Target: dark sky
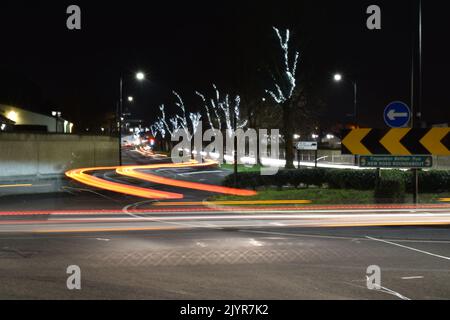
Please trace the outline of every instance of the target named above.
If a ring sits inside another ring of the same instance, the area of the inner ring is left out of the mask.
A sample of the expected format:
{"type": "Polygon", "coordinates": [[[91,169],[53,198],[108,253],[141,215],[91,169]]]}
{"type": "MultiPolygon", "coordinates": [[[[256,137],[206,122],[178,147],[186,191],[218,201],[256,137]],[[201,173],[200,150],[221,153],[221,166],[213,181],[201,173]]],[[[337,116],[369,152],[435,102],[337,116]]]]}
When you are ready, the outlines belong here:
{"type": "MultiPolygon", "coordinates": [[[[171,89],[181,92],[193,110],[197,107],[194,90],[208,92],[213,82],[223,88],[240,94],[249,82],[264,93],[268,75],[261,67],[269,60],[276,44],[271,25],[293,29],[293,37],[302,55],[299,72],[306,72],[313,78],[314,86],[326,102],[326,114],[340,120],[352,111],[352,89],[350,85],[332,83],[331,76],[337,70],[358,83],[360,121],[367,126],[382,127],[382,111],[389,102],[400,99],[410,104],[410,86],[413,31],[416,26],[412,10],[417,1],[406,0],[374,1],[355,0],[261,1],[246,0],[212,1],[97,1],[82,2],[48,1],[3,1],[0,5],[0,70],[3,74],[0,81],[0,102],[18,101],[35,109],[59,109],[68,118],[83,126],[92,125],[101,114],[114,110],[118,95],[119,73],[125,74],[125,95],[132,95],[137,99],[130,110],[149,121],[156,115],[160,103],[174,104],[171,89]],[[382,31],[367,31],[365,10],[369,4],[379,4],[382,10],[382,31]],[[78,4],[82,11],[82,31],[68,31],[66,27],[66,7],[71,4],[78,4]],[[148,81],[137,84],[132,75],[137,69],[147,72],[148,81]],[[22,97],[29,94],[29,100],[22,97]]],[[[434,123],[450,122],[450,100],[444,76],[450,72],[450,51],[446,45],[449,28],[443,1],[424,1],[423,118],[434,123]]]]}

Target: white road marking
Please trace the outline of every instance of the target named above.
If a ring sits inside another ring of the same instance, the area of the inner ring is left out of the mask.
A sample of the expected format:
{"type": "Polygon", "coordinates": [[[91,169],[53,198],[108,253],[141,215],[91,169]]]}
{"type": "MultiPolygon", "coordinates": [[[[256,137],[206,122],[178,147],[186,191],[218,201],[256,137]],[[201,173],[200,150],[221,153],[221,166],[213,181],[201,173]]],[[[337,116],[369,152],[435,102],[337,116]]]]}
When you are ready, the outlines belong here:
{"type": "Polygon", "coordinates": [[[422,250],[406,246],[396,243],[389,241],[366,236],[368,239],[385,243],[400,247],[406,249],[414,251],[428,255],[436,257],[447,260],[450,260],[450,257],[448,257],[436,254],[422,250]]]}
{"type": "Polygon", "coordinates": [[[102,238],[96,238],[96,240],[101,241],[105,241],[106,242],[110,241],[110,239],[102,238]]]}
{"type": "Polygon", "coordinates": [[[122,212],[136,218],[148,221],[152,221],[157,222],[169,224],[182,226],[185,227],[189,227],[204,228],[202,227],[217,228],[215,227],[217,226],[206,223],[206,222],[201,225],[197,225],[186,223],[179,223],[175,222],[167,221],[169,219],[165,218],[161,219],[145,217],[140,216],[132,213],[128,211],[130,208],[139,206],[139,205],[150,202],[154,201],[152,200],[147,200],[145,201],[137,202],[123,207],[122,212]]]}
{"type": "Polygon", "coordinates": [[[194,175],[198,174],[213,173],[223,173],[223,171],[215,170],[217,171],[199,171],[183,173],[177,174],[182,176],[187,175],[194,175]]]}
{"type": "MultiPolygon", "coordinates": [[[[356,237],[334,236],[317,235],[309,234],[298,234],[278,232],[263,231],[251,230],[245,230],[243,229],[239,232],[253,233],[273,235],[297,237],[309,237],[313,238],[334,239],[357,241],[361,240],[366,241],[368,240],[367,237],[363,238],[355,236],[356,237]]],[[[386,239],[392,241],[412,243],[430,243],[445,244],[449,244],[450,241],[442,240],[423,240],[401,239],[386,239]]]]}
{"type": "Polygon", "coordinates": [[[381,289],[377,291],[380,291],[389,294],[393,295],[403,300],[411,300],[410,298],[406,297],[399,293],[388,288],[381,286],[381,289]]]}
{"type": "Polygon", "coordinates": [[[400,279],[406,280],[421,279],[425,278],[422,276],[411,276],[409,277],[403,277],[400,279]]]}
{"type": "MultiPolygon", "coordinates": [[[[397,292],[386,287],[380,286],[380,289],[374,289],[373,291],[386,293],[397,297],[403,300],[411,300],[411,299],[397,292]]],[[[366,282],[369,278],[370,277],[366,276],[366,282]]]]}
{"type": "Polygon", "coordinates": [[[250,239],[250,241],[249,241],[251,245],[259,247],[263,246],[264,245],[260,242],[254,239],[250,239]]]}
{"type": "Polygon", "coordinates": [[[204,248],[208,246],[204,243],[202,242],[197,242],[196,245],[201,247],[204,248]]]}
{"type": "Polygon", "coordinates": [[[249,230],[245,230],[241,229],[243,230],[238,230],[239,232],[252,233],[262,234],[275,235],[283,236],[300,237],[322,238],[327,239],[332,239],[351,240],[355,240],[355,238],[346,237],[332,236],[309,235],[307,234],[296,234],[277,232],[261,231],[249,230]]]}

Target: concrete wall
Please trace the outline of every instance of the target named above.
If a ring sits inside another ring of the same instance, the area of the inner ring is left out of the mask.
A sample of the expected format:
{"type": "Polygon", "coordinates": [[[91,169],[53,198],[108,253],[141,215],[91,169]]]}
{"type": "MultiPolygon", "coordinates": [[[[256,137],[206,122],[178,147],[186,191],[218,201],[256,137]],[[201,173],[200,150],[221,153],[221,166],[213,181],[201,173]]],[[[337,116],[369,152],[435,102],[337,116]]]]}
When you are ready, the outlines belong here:
{"type": "Polygon", "coordinates": [[[21,177],[33,176],[42,177],[54,175],[63,175],[65,171],[75,168],[103,166],[112,166],[118,164],[118,143],[117,138],[102,136],[88,136],[56,134],[12,133],[0,133],[0,179],[5,179],[9,177],[21,177]]]}

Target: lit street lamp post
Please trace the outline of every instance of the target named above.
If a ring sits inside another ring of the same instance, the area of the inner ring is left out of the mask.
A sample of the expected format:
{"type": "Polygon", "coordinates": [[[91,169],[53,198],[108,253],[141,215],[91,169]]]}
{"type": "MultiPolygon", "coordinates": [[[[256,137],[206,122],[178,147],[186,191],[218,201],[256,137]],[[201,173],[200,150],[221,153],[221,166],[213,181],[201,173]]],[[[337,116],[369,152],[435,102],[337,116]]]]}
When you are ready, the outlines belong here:
{"type": "MultiPolygon", "coordinates": [[[[354,108],[353,114],[353,118],[355,123],[355,126],[358,127],[357,110],[357,85],[355,81],[347,80],[349,82],[353,85],[354,99],[354,104],[353,108],[354,108]]],[[[334,76],[334,80],[335,82],[339,82],[343,80],[345,80],[341,74],[337,73],[334,76]]],[[[355,155],[354,160],[354,164],[357,165],[359,160],[359,155],[355,155]]]]}
{"type": "MultiPolygon", "coordinates": [[[[120,96],[119,94],[118,118],[119,144],[119,164],[122,165],[122,133],[123,101],[123,77],[121,74],[120,78],[119,87],[120,96]]],[[[145,74],[142,72],[137,72],[135,76],[138,81],[142,81],[145,80],[145,74]]],[[[131,102],[133,101],[133,97],[129,96],[127,100],[131,102]]]]}
{"type": "MultiPolygon", "coordinates": [[[[354,110],[353,112],[353,116],[355,123],[356,126],[357,124],[357,83],[354,81],[346,80],[349,82],[353,85],[354,101],[353,106],[354,110]]],[[[335,82],[339,82],[343,80],[345,80],[341,74],[338,73],[334,75],[334,80],[335,82]]]]}
{"type": "Polygon", "coordinates": [[[58,133],[58,121],[62,114],[60,111],[52,111],[52,116],[55,117],[55,133],[58,133]]]}

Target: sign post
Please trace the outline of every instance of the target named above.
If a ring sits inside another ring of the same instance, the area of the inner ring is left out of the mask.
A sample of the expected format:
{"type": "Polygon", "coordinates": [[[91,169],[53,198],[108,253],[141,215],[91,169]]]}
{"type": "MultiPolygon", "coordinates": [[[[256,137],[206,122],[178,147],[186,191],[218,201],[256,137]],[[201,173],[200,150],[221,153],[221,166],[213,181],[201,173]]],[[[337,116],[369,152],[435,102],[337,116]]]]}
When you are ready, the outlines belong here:
{"type": "Polygon", "coordinates": [[[318,166],[318,150],[317,149],[313,152],[315,152],[315,168],[319,167],[318,166]]]}
{"type": "Polygon", "coordinates": [[[412,169],[413,173],[413,181],[414,187],[413,200],[416,205],[419,203],[419,186],[418,171],[420,171],[416,168],[414,168],[412,169]]]}
{"type": "Polygon", "coordinates": [[[359,162],[359,166],[365,168],[376,168],[378,172],[378,176],[380,177],[380,168],[410,168],[413,174],[412,183],[414,187],[413,194],[413,202],[418,205],[419,199],[419,187],[418,172],[420,168],[431,168],[433,164],[433,160],[432,156],[361,156],[359,162]]]}
{"type": "Polygon", "coordinates": [[[296,146],[299,162],[299,169],[300,167],[300,151],[314,151],[315,155],[315,168],[317,168],[317,164],[318,142],[314,141],[301,141],[296,144],[296,146]]]}
{"type": "MultiPolygon", "coordinates": [[[[358,129],[344,131],[342,137],[342,154],[356,155],[360,156],[359,164],[361,167],[374,168],[407,168],[412,170],[414,191],[414,203],[417,204],[419,199],[418,194],[419,186],[418,171],[423,168],[431,168],[433,164],[433,160],[431,156],[450,156],[450,127],[434,127],[425,129],[419,128],[403,128],[381,129],[362,128],[358,129]]],[[[405,125],[409,122],[410,116],[409,111],[403,112],[395,103],[394,107],[386,108],[385,113],[385,120],[388,125],[393,126],[400,126],[405,125]]]]}
{"type": "Polygon", "coordinates": [[[297,150],[313,151],[317,151],[318,147],[318,143],[314,141],[299,141],[296,146],[297,150]]]}
{"type": "Polygon", "coordinates": [[[417,168],[431,168],[433,164],[432,156],[381,156],[378,155],[374,156],[361,156],[359,159],[359,166],[365,168],[417,168]]]}

